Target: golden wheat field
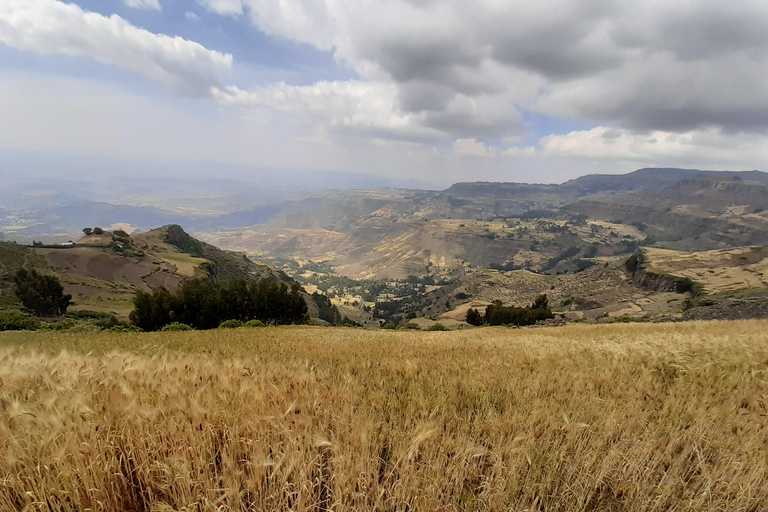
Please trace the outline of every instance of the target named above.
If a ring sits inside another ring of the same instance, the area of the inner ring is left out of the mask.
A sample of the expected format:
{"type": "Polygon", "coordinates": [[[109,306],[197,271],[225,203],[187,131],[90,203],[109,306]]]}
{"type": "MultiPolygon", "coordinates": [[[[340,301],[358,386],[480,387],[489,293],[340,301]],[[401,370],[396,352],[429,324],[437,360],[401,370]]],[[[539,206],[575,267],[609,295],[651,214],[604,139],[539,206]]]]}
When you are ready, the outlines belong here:
{"type": "Polygon", "coordinates": [[[479,329],[436,333],[297,327],[144,334],[0,333],[0,510],[156,511],[309,510],[716,511],[768,511],[768,321],[716,323],[581,325],[548,329],[479,329]]]}

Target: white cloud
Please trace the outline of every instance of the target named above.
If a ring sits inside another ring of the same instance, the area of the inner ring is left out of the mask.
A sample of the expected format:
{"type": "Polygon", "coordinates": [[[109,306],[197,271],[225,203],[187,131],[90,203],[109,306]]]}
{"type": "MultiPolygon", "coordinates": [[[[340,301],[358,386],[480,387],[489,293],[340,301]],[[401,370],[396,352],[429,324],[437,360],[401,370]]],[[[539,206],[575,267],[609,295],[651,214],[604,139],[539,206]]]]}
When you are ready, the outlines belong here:
{"type": "Polygon", "coordinates": [[[423,115],[402,112],[399,108],[394,86],[390,84],[370,82],[350,81],[336,81],[332,82],[318,82],[309,86],[292,86],[282,83],[261,89],[246,91],[233,86],[222,89],[214,88],[212,92],[214,98],[219,104],[227,106],[256,107],[265,107],[287,113],[311,117],[336,130],[360,132],[379,137],[427,138],[441,135],[441,133],[423,126],[423,115]]]}
{"type": "Polygon", "coordinates": [[[494,96],[483,96],[471,97],[457,94],[443,110],[414,112],[402,108],[396,85],[390,82],[352,80],[348,81],[321,81],[308,86],[293,86],[283,83],[247,91],[234,86],[212,89],[212,95],[219,104],[226,106],[253,107],[266,107],[291,114],[311,117],[334,129],[353,130],[378,137],[398,138],[406,141],[432,139],[475,134],[494,137],[500,134],[508,135],[519,130],[522,123],[520,113],[507,101],[501,101],[506,104],[500,107],[498,98],[494,96]]]}
{"type": "MultiPolygon", "coordinates": [[[[317,166],[353,169],[370,166],[375,153],[384,172],[392,162],[405,166],[410,158],[437,174],[472,155],[473,169],[491,168],[502,176],[510,166],[529,166],[547,172],[547,165],[559,166],[558,176],[573,173],[577,165],[593,172],[592,164],[618,169],[626,163],[751,168],[768,165],[768,65],[768,3],[761,0],[682,2],[663,0],[541,0],[537,1],[459,0],[196,0],[211,12],[247,20],[264,33],[331,52],[337,61],[355,70],[358,79],[347,81],[318,81],[309,86],[284,83],[244,88],[223,81],[232,67],[232,56],[212,51],[192,41],[150,33],[117,16],[106,17],[57,0],[0,0],[0,42],[25,52],[84,57],[132,71],[170,86],[212,95],[217,104],[243,110],[219,110],[255,130],[267,129],[279,120],[287,127],[283,135],[307,151],[298,156],[317,166]],[[556,130],[557,119],[577,120],[598,128],[542,138],[538,149],[529,146],[540,113],[551,117],[556,130]]],[[[303,85],[317,77],[292,68],[279,77],[300,76],[303,85]]],[[[123,0],[155,8],[159,0],[123,0]]]]}
{"type": "Polygon", "coordinates": [[[489,157],[494,155],[485,145],[485,144],[474,139],[458,139],[451,145],[454,152],[459,155],[477,157],[489,157]]]}
{"type": "Polygon", "coordinates": [[[222,75],[229,71],[232,65],[232,56],[207,49],[198,43],[181,38],[157,34],[136,27],[117,15],[106,17],[96,13],[84,11],[76,5],[53,0],[4,0],[0,5],[0,42],[18,50],[47,55],[64,55],[88,58],[131,71],[174,88],[206,93],[211,86],[218,84],[222,75]]]}
{"type": "Polygon", "coordinates": [[[197,0],[200,4],[210,11],[223,16],[238,16],[243,14],[243,0],[197,0]]]}
{"type": "Polygon", "coordinates": [[[123,0],[124,4],[129,7],[143,9],[153,9],[158,11],[162,10],[159,0],[123,0]]]}
{"type": "Polygon", "coordinates": [[[768,136],[764,134],[731,134],[715,128],[708,128],[679,133],[666,131],[640,131],[603,127],[597,127],[590,130],[574,131],[564,135],[554,135],[543,138],[540,142],[542,154],[554,157],[599,160],[630,161],[640,163],[657,163],[690,166],[750,168],[768,164],[768,136]]]}

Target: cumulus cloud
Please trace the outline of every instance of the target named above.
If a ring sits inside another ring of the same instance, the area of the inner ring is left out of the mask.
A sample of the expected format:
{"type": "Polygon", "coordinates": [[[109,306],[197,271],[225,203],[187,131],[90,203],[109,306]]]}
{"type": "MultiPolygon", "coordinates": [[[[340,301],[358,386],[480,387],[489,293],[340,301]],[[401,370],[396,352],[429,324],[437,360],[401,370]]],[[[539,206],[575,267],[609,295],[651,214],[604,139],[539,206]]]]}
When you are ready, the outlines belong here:
{"type": "MultiPolygon", "coordinates": [[[[670,159],[682,163],[705,160],[734,162],[733,152],[754,156],[760,163],[768,158],[761,148],[768,130],[768,4],[764,0],[679,2],[664,0],[541,0],[537,1],[459,0],[196,0],[198,5],[218,15],[237,18],[264,33],[332,53],[337,61],[357,72],[356,80],[311,82],[314,76],[301,76],[302,84],[279,83],[254,87],[227,85],[223,78],[232,67],[232,56],[208,49],[192,41],[148,32],[117,16],[106,17],[57,0],[0,0],[0,42],[23,51],[86,57],[131,71],[173,87],[212,95],[217,104],[242,108],[251,119],[274,119],[267,111],[311,126],[309,138],[331,135],[364,136],[386,149],[398,144],[424,143],[454,156],[484,156],[476,163],[493,165],[506,159],[585,158],[643,161],[670,159]],[[526,145],[538,137],[534,120],[548,117],[599,127],[542,138],[538,150],[526,145]]],[[[161,9],[160,0],[123,0],[128,6],[161,9]]]]}
{"type": "Polygon", "coordinates": [[[469,139],[458,139],[453,143],[452,148],[455,153],[462,156],[483,157],[488,157],[494,154],[487,148],[483,142],[475,140],[473,137],[469,139]]]}
{"type": "MultiPolygon", "coordinates": [[[[504,111],[529,110],[554,116],[628,128],[685,132],[709,127],[731,131],[762,131],[768,128],[768,3],[760,0],[685,2],[618,0],[465,1],[461,0],[428,1],[394,0],[385,3],[355,0],[199,0],[215,12],[245,16],[262,32],[334,52],[335,58],[356,70],[363,81],[392,82],[402,111],[432,115],[434,128],[451,131],[449,110],[458,102],[484,100],[494,105],[472,119],[478,127],[478,117],[504,111]]],[[[519,129],[519,121],[513,114],[502,122],[488,123],[495,129],[511,132],[519,129]]],[[[488,136],[470,129],[452,134],[464,138],[488,136]]]]}
{"type": "Polygon", "coordinates": [[[655,131],[641,131],[604,127],[600,126],[589,130],[574,131],[564,135],[554,135],[543,138],[540,143],[542,153],[548,156],[567,158],[580,158],[594,161],[605,160],[622,160],[642,163],[665,162],[695,165],[716,162],[720,165],[753,168],[755,163],[768,161],[768,136],[759,133],[747,134],[731,134],[716,128],[697,129],[685,132],[655,131]]]}
{"type": "Polygon", "coordinates": [[[364,133],[387,138],[393,137],[408,140],[424,140],[450,136],[457,133],[478,133],[490,135],[508,131],[510,123],[516,125],[521,122],[520,114],[510,106],[506,109],[498,109],[494,98],[455,96],[443,111],[415,112],[402,109],[396,86],[390,82],[352,81],[319,82],[308,86],[293,86],[282,83],[263,88],[246,91],[234,86],[215,88],[212,93],[215,100],[224,106],[266,107],[283,112],[310,116],[322,121],[331,128],[364,133]]]}
{"type": "Polygon", "coordinates": [[[124,4],[129,7],[143,9],[153,9],[158,11],[162,10],[159,0],[123,0],[124,4]]]}
{"type": "Polygon", "coordinates": [[[294,86],[282,83],[246,91],[236,86],[213,88],[212,95],[219,104],[226,106],[253,107],[265,107],[287,113],[313,117],[333,129],[358,132],[379,137],[394,138],[406,141],[418,141],[427,142],[446,137],[497,137],[501,135],[514,135],[521,130],[522,117],[519,111],[506,100],[506,106],[499,108],[499,98],[492,95],[470,96],[456,95],[441,110],[415,111],[404,108],[396,84],[385,81],[350,80],[346,81],[320,81],[308,86],[294,86]]]}
{"type": "Polygon", "coordinates": [[[233,85],[222,89],[214,88],[212,92],[214,98],[219,104],[227,106],[256,107],[265,107],[282,112],[307,116],[318,119],[328,126],[337,130],[352,131],[383,137],[396,135],[405,138],[424,138],[438,134],[424,127],[419,115],[411,113],[404,113],[398,107],[395,89],[391,84],[355,81],[325,81],[306,86],[292,86],[282,83],[256,90],[245,91],[233,85]]]}
{"type": "Polygon", "coordinates": [[[232,56],[208,49],[198,43],[181,38],[157,34],[136,27],[117,15],[107,16],[85,11],[76,5],[53,0],[4,0],[0,5],[0,42],[18,50],[47,55],[64,55],[88,58],[134,72],[177,89],[206,93],[210,87],[220,83],[220,79],[232,66],[232,56]]]}

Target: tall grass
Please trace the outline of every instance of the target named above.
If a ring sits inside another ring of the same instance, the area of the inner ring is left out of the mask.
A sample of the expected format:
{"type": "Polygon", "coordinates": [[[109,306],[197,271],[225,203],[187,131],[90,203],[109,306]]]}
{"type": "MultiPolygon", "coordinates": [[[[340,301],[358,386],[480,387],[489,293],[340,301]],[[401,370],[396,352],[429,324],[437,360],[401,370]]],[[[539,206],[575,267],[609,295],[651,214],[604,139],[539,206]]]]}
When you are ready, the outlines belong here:
{"type": "Polygon", "coordinates": [[[140,334],[5,333],[0,340],[0,510],[288,510],[751,511],[768,510],[768,416],[768,321],[724,323],[576,326],[557,329],[508,330],[501,328],[436,333],[312,328],[279,328],[140,334]]]}

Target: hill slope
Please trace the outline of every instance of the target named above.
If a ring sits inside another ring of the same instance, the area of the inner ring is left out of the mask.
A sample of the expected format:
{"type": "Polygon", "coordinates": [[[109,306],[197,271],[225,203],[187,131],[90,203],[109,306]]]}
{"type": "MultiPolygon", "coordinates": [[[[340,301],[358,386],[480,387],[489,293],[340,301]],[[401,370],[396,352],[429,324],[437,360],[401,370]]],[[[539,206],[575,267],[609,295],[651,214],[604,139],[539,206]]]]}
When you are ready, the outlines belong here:
{"type": "Polygon", "coordinates": [[[410,274],[461,273],[463,266],[486,267],[511,263],[542,271],[548,262],[572,249],[571,261],[596,244],[599,255],[629,254],[641,243],[688,251],[768,244],[768,213],[763,210],[768,203],[768,174],[760,172],[720,172],[685,169],[642,169],[625,175],[590,175],[558,185],[540,185],[509,183],[458,183],[441,192],[387,189],[335,192],[291,203],[268,223],[235,230],[215,229],[199,234],[216,245],[271,257],[328,262],[349,277],[401,279],[410,274]]]}
{"type": "MultiPolygon", "coordinates": [[[[131,236],[121,232],[86,235],[73,246],[26,247],[6,242],[0,243],[0,298],[10,305],[18,305],[11,291],[8,276],[19,266],[34,266],[55,274],[60,278],[65,292],[73,296],[73,310],[85,309],[112,313],[125,319],[132,308],[132,301],[135,291],[163,287],[174,293],[184,280],[197,277],[223,282],[237,278],[264,279],[293,285],[295,281],[283,273],[265,264],[251,261],[245,255],[223,250],[191,237],[179,225],[169,225],[148,232],[131,236]]],[[[304,293],[311,317],[317,317],[319,312],[316,298],[304,293]]]]}

